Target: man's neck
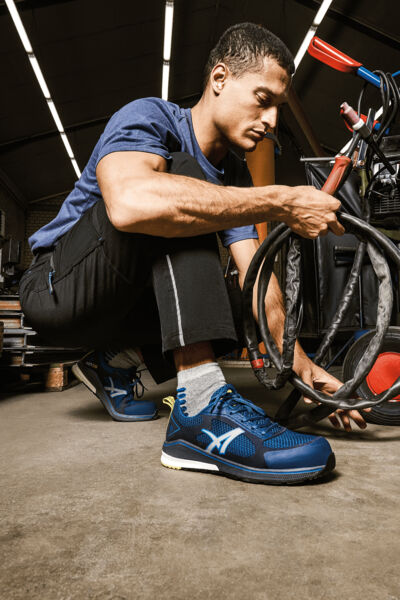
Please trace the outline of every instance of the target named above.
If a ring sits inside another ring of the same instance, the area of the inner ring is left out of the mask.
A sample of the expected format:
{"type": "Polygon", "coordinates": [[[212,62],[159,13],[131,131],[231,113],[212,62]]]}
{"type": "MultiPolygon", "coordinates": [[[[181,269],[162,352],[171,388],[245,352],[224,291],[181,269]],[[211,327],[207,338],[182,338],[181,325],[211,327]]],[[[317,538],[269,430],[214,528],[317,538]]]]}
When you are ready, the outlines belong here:
{"type": "Polygon", "coordinates": [[[210,117],[211,111],[202,97],[196,105],[191,110],[192,120],[195,136],[201,150],[206,157],[214,166],[218,166],[219,164],[226,155],[228,151],[228,145],[215,126],[210,117]]]}

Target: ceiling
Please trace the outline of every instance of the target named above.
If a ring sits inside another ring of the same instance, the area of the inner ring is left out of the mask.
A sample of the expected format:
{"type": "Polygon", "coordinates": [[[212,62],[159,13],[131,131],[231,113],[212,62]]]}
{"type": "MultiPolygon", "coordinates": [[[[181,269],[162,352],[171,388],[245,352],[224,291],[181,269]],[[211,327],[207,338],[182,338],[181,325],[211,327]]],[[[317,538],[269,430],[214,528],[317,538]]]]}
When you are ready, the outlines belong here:
{"type": "MultiPolygon", "coordinates": [[[[57,0],[19,0],[17,7],[82,171],[109,117],[122,106],[135,98],[160,95],[164,20],[164,0],[57,0]]],[[[74,186],[74,172],[5,4],[0,0],[0,64],[2,87],[0,98],[0,170],[17,191],[20,199],[27,204],[65,193],[74,186]]],[[[296,53],[320,4],[317,0],[176,0],[171,64],[170,99],[187,106],[193,104],[201,90],[202,70],[209,51],[222,32],[235,22],[250,21],[263,24],[284,40],[292,52],[296,53]]],[[[392,72],[400,69],[400,35],[398,31],[400,4],[391,0],[334,0],[317,35],[361,62],[370,69],[380,69],[392,72]]],[[[361,79],[335,71],[306,55],[294,78],[294,86],[319,140],[329,149],[338,150],[348,137],[337,108],[343,100],[355,103],[362,85],[361,79]]],[[[290,133],[285,132],[280,171],[283,180],[294,157],[289,148],[285,157],[285,146],[291,145],[290,133]]]]}

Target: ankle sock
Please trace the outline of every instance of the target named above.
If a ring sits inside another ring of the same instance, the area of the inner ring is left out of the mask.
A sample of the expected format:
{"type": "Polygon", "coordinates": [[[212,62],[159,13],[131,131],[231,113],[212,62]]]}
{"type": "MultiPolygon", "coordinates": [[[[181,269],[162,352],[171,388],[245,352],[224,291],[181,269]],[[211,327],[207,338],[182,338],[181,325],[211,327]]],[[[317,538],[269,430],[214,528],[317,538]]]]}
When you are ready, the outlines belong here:
{"type": "Polygon", "coordinates": [[[130,348],[122,350],[115,350],[117,351],[109,350],[104,352],[104,356],[106,361],[108,365],[114,368],[129,369],[133,367],[138,367],[142,362],[135,350],[130,348]]]}
{"type": "Polygon", "coordinates": [[[210,401],[212,394],[218,389],[226,384],[224,376],[217,362],[212,362],[201,365],[178,372],[177,377],[177,389],[186,388],[185,407],[189,416],[193,416],[202,410],[210,401]]]}
{"type": "Polygon", "coordinates": [[[157,385],[146,365],[140,358],[135,350],[129,348],[122,350],[109,350],[104,352],[104,357],[108,365],[113,368],[130,369],[136,366],[136,373],[140,378],[145,390],[149,390],[154,389],[157,385]]]}

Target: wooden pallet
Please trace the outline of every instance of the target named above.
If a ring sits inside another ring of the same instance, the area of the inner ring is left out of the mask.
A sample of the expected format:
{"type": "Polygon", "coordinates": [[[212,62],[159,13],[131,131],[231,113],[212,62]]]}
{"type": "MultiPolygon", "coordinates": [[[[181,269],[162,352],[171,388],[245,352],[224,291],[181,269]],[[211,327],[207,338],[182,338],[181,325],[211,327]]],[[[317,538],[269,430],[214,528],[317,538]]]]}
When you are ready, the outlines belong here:
{"type": "MultiPolygon", "coordinates": [[[[83,354],[85,350],[52,346],[48,346],[32,328],[27,323],[23,313],[18,295],[8,295],[2,294],[0,298],[0,326],[2,333],[2,345],[3,351],[0,363],[0,368],[17,367],[35,367],[42,368],[46,366],[52,371],[52,365],[67,365],[77,361],[83,354]]],[[[56,378],[55,383],[50,384],[49,388],[61,389],[65,386],[64,381],[67,376],[61,372],[57,375],[50,375],[50,381],[56,378]]]]}
{"type": "Polygon", "coordinates": [[[69,384],[69,374],[68,365],[64,363],[53,363],[49,365],[47,373],[45,380],[45,391],[50,392],[59,391],[63,391],[69,384]]]}

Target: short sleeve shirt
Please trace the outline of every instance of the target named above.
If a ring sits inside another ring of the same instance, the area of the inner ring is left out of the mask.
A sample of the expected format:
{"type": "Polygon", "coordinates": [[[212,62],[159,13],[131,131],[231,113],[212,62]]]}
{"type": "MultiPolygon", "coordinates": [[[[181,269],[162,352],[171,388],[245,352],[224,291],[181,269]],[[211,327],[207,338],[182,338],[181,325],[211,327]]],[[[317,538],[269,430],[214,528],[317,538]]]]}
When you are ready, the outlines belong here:
{"type": "MultiPolygon", "coordinates": [[[[127,151],[147,152],[159,155],[170,161],[172,152],[187,152],[196,159],[209,182],[214,184],[247,187],[252,185],[251,177],[244,160],[230,150],[217,169],[209,162],[202,152],[197,142],[193,128],[190,109],[182,108],[175,104],[156,98],[144,98],[129,103],[113,115],[107,124],[103,133],[98,141],[86,166],[75,186],[62,205],[58,214],[54,219],[29,238],[32,251],[52,246],[79,220],[83,213],[96,203],[101,197],[96,175],[96,167],[101,159],[112,152],[127,151]]],[[[218,232],[225,247],[240,240],[258,237],[254,226],[242,226],[218,232]]]]}

